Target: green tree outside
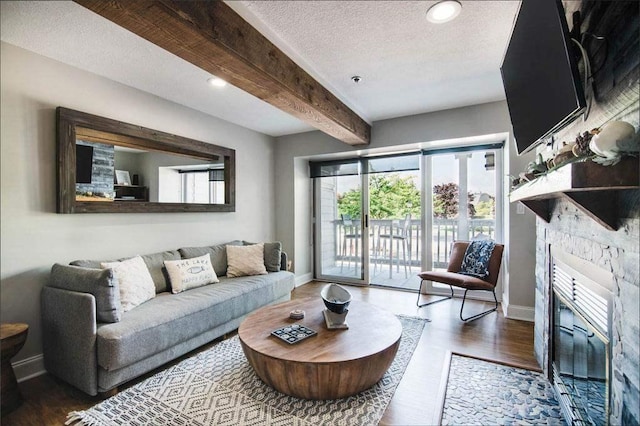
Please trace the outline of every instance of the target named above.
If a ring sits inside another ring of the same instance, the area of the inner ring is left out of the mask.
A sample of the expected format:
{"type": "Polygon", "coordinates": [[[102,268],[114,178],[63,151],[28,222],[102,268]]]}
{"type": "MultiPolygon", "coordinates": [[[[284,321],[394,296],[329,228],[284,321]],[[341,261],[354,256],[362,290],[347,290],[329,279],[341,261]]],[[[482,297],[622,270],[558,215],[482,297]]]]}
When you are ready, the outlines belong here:
{"type": "MultiPolygon", "coordinates": [[[[415,218],[420,217],[420,191],[410,176],[402,177],[398,174],[371,174],[369,182],[370,219],[404,218],[408,212],[415,218]]],[[[360,203],[361,193],[359,189],[352,189],[338,196],[338,214],[354,217],[360,217],[361,213],[360,203]]]]}
{"type": "MultiPolygon", "coordinates": [[[[433,203],[434,217],[438,218],[449,219],[457,217],[459,210],[459,189],[458,184],[451,182],[449,183],[434,185],[433,190],[433,203]]],[[[473,202],[475,197],[472,193],[468,193],[468,213],[471,218],[476,217],[476,210],[473,202]]]]}
{"type": "MultiPolygon", "coordinates": [[[[421,214],[421,206],[420,191],[411,177],[402,177],[398,174],[372,174],[369,183],[370,215],[371,219],[402,219],[409,212],[413,218],[419,218],[421,214]]],[[[458,214],[458,185],[452,182],[433,186],[433,196],[434,216],[438,218],[455,218],[458,214]]],[[[348,215],[353,218],[361,217],[361,191],[357,189],[352,189],[338,196],[338,215],[348,215]]],[[[495,199],[485,202],[480,202],[476,205],[472,204],[475,195],[468,193],[469,205],[469,217],[492,217],[495,213],[495,199]]]]}
{"type": "Polygon", "coordinates": [[[495,197],[491,196],[489,201],[481,201],[476,204],[476,216],[474,217],[480,218],[484,218],[491,219],[495,218],[495,197]]]}

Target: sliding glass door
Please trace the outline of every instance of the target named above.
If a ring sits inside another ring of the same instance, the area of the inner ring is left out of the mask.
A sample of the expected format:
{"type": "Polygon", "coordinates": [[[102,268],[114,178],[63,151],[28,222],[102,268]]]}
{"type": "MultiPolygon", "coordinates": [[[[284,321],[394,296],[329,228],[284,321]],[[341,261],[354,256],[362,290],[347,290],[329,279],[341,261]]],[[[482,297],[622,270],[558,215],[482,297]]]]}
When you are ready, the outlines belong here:
{"type": "MultiPolygon", "coordinates": [[[[446,270],[449,260],[451,245],[454,240],[468,240],[490,238],[502,242],[502,148],[485,147],[448,152],[436,151],[432,153],[426,152],[423,159],[425,186],[431,190],[426,194],[425,253],[427,254],[423,260],[426,269],[439,269],[446,270]]],[[[438,293],[445,289],[449,292],[449,287],[438,283],[425,282],[424,288],[427,292],[438,293]]]]}
{"type": "MultiPolygon", "coordinates": [[[[497,144],[408,154],[311,163],[311,173],[314,180],[315,278],[322,280],[362,284],[375,284],[417,291],[420,285],[419,271],[430,269],[446,269],[452,242],[457,239],[467,240],[489,238],[502,242],[502,144],[497,144]]],[[[422,287],[428,292],[439,293],[445,288],[429,282],[422,287]]]]}
{"type": "Polygon", "coordinates": [[[361,160],[353,160],[345,162],[324,163],[315,169],[316,178],[314,179],[315,209],[314,221],[315,231],[315,260],[316,278],[359,284],[368,284],[368,270],[365,266],[368,261],[368,252],[365,248],[369,246],[367,219],[365,206],[366,192],[366,185],[363,185],[364,176],[361,172],[361,160]]]}
{"type": "Polygon", "coordinates": [[[416,290],[421,282],[418,276],[421,266],[421,201],[422,181],[419,167],[420,153],[411,155],[368,160],[369,212],[369,220],[371,241],[370,256],[370,283],[397,288],[416,290]]]}
{"type": "Polygon", "coordinates": [[[366,284],[370,283],[416,289],[420,283],[416,276],[420,266],[420,244],[419,239],[421,218],[419,153],[401,155],[361,158],[343,161],[312,163],[312,175],[314,179],[315,207],[315,269],[317,279],[366,284]]]}

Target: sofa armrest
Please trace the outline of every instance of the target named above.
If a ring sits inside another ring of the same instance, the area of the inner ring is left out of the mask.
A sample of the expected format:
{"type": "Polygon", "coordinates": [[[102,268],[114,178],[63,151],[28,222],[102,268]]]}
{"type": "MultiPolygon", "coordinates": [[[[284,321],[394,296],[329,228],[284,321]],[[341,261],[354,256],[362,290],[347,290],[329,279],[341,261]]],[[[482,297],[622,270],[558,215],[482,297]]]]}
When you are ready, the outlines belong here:
{"type": "Polygon", "coordinates": [[[288,269],[288,257],[286,252],[282,251],[281,254],[280,270],[287,271],[288,269]]]}
{"type": "Polygon", "coordinates": [[[96,334],[97,330],[95,298],[92,294],[61,289],[45,286],[42,291],[41,298],[43,351],[45,367],[47,371],[90,395],[97,395],[97,367],[96,334]]]}
{"type": "Polygon", "coordinates": [[[121,317],[121,307],[118,282],[112,269],[96,269],[80,267],[68,265],[54,264],[51,270],[48,286],[60,289],[76,292],[89,293],[93,295],[95,299],[96,315],[98,322],[118,322],[121,317]]]}

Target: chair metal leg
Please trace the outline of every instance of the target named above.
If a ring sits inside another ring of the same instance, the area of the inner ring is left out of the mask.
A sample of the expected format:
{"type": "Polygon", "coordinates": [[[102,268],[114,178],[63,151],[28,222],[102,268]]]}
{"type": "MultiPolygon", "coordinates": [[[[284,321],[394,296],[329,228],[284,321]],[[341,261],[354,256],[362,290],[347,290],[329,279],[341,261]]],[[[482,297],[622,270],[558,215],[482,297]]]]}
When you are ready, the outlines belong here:
{"type": "MultiPolygon", "coordinates": [[[[389,274],[389,278],[392,279],[393,267],[393,237],[389,237],[389,268],[390,266],[389,274]]],[[[385,249],[386,247],[386,239],[385,241],[385,249]]]]}
{"type": "Polygon", "coordinates": [[[407,267],[407,260],[406,253],[407,249],[406,244],[406,239],[404,240],[402,240],[403,256],[404,268],[405,275],[405,279],[408,278],[407,267]]]}
{"type": "MultiPolygon", "coordinates": [[[[358,254],[359,246],[358,241],[357,239],[353,239],[351,240],[350,253],[350,259],[353,259],[354,263],[354,271],[357,271],[358,265],[358,254]]],[[[349,268],[350,266],[350,262],[349,262],[349,268]]]]}
{"type": "Polygon", "coordinates": [[[484,316],[492,312],[497,311],[498,306],[498,302],[495,293],[495,288],[492,292],[492,293],[494,297],[495,304],[494,308],[488,310],[472,316],[470,317],[464,318],[462,314],[467,293],[470,290],[466,289],[464,294],[460,312],[460,319],[465,322],[469,322],[484,316]]]}
{"type": "Polygon", "coordinates": [[[418,291],[418,296],[416,304],[419,308],[436,303],[451,299],[452,298],[454,293],[453,288],[454,287],[450,286],[451,291],[451,295],[449,296],[445,296],[437,300],[432,301],[422,304],[419,303],[421,294],[422,285],[425,280],[421,280],[421,282],[418,291]]]}

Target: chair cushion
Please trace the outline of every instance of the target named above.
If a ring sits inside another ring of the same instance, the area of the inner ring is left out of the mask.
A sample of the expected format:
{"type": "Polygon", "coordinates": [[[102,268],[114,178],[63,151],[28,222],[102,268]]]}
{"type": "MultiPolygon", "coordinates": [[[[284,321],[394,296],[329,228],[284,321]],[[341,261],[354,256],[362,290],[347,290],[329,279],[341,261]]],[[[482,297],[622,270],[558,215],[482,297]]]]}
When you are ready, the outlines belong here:
{"type": "Polygon", "coordinates": [[[446,271],[425,271],[418,274],[423,280],[435,281],[446,284],[471,290],[485,290],[492,291],[495,285],[472,276],[446,271]]]}

